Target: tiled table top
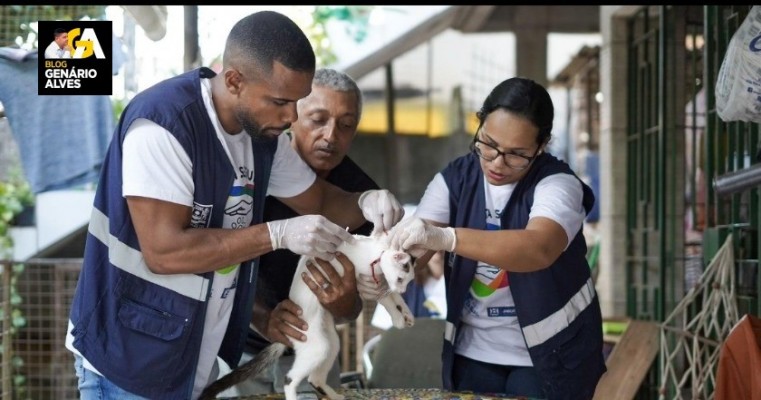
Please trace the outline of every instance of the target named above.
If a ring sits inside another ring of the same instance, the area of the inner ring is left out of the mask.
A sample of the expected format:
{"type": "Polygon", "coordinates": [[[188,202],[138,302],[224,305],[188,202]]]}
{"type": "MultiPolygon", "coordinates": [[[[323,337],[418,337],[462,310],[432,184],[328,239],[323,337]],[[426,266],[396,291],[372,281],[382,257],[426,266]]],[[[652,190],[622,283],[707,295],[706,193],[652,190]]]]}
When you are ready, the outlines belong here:
{"type": "MultiPolygon", "coordinates": [[[[346,400],[451,400],[488,400],[503,399],[528,400],[524,398],[510,398],[477,394],[469,393],[456,393],[448,392],[437,389],[343,389],[338,391],[346,396],[346,400]]],[[[232,398],[229,400],[284,400],[283,394],[273,394],[271,395],[261,395],[232,398]]]]}

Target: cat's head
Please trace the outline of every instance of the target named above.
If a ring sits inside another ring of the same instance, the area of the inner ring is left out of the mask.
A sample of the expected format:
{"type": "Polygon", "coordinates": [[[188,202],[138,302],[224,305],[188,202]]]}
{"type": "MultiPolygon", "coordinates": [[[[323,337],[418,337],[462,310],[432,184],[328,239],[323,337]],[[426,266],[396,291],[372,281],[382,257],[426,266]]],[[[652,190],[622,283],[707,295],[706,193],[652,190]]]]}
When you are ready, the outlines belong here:
{"type": "Polygon", "coordinates": [[[399,223],[388,232],[376,233],[374,237],[384,250],[377,261],[388,285],[390,291],[401,293],[405,291],[410,281],[414,280],[414,268],[416,257],[407,252],[391,248],[390,237],[390,233],[399,227],[399,223]]]}
{"type": "Polygon", "coordinates": [[[414,259],[410,254],[398,250],[388,249],[383,252],[379,260],[380,267],[391,291],[402,293],[405,291],[409,283],[414,277],[414,259]]]}

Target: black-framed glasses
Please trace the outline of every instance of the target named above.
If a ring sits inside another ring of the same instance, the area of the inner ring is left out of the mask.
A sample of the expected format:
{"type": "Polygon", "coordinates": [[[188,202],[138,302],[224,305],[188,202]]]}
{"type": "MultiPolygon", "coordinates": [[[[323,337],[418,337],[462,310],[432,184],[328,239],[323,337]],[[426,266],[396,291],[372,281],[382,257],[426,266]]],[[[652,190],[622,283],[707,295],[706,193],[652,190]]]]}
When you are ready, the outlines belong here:
{"type": "Polygon", "coordinates": [[[471,150],[481,158],[490,162],[501,156],[505,165],[512,169],[519,170],[526,169],[537,156],[538,153],[541,146],[539,146],[532,156],[529,157],[515,153],[501,151],[492,145],[478,139],[478,133],[474,136],[474,140],[471,144],[471,150]]]}

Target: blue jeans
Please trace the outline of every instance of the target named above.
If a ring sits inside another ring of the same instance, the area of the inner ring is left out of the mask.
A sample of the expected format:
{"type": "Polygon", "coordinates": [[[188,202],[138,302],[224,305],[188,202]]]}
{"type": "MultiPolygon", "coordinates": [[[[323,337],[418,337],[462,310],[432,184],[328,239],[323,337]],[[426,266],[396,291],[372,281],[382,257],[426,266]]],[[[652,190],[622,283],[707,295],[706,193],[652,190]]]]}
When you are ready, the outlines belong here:
{"type": "Polygon", "coordinates": [[[146,398],[135,395],[123,390],[102,376],[88,369],[83,366],[83,360],[81,356],[74,354],[75,360],[74,366],[78,380],[78,387],[80,395],[80,400],[105,400],[109,399],[120,400],[149,400],[146,398]]]}
{"type": "Polygon", "coordinates": [[[528,397],[532,399],[542,399],[546,398],[541,380],[533,367],[525,367],[497,365],[474,360],[460,355],[455,354],[453,373],[453,383],[455,391],[468,391],[479,393],[499,394],[509,397],[528,397]]]}

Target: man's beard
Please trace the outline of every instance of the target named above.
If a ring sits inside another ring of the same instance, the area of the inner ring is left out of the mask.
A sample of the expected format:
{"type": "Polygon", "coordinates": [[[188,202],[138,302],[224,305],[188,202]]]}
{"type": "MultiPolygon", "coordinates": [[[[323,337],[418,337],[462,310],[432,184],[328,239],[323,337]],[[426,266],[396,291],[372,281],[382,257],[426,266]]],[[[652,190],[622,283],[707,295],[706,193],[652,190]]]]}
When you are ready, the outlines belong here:
{"type": "MultiPolygon", "coordinates": [[[[270,142],[278,139],[276,135],[268,135],[263,132],[260,124],[258,123],[252,118],[244,111],[239,109],[236,113],[236,117],[238,121],[241,125],[244,131],[251,137],[254,142],[270,142]]],[[[288,128],[286,126],[283,130],[288,128]]]]}

